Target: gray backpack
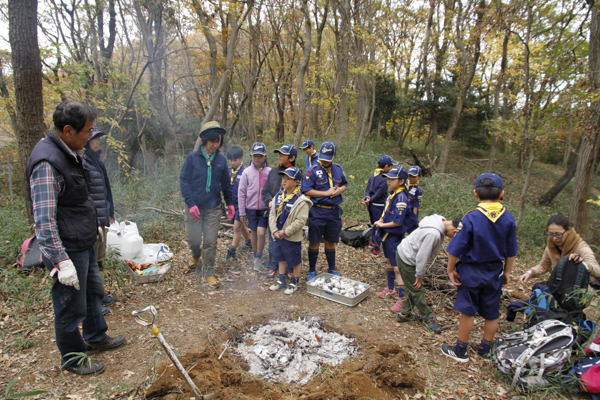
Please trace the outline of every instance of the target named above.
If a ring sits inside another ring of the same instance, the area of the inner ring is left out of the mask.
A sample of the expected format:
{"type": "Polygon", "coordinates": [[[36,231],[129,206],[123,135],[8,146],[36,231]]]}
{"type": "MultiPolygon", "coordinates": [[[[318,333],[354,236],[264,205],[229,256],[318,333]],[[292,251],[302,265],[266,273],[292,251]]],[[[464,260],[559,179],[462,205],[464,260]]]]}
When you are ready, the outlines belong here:
{"type": "Polygon", "coordinates": [[[522,331],[503,335],[496,341],[493,352],[493,358],[499,370],[512,378],[511,389],[514,389],[518,384],[521,389],[530,389],[548,386],[548,382],[543,376],[549,373],[560,373],[565,362],[571,357],[571,347],[574,342],[573,327],[556,320],[546,320],[522,331]]]}

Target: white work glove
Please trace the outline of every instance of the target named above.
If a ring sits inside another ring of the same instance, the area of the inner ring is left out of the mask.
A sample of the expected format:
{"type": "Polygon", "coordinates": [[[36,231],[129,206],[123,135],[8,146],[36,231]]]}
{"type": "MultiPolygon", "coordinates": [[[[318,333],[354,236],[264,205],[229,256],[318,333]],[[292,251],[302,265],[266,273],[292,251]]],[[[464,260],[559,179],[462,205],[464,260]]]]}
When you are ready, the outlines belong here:
{"type": "Polygon", "coordinates": [[[99,239],[102,243],[103,241],[103,228],[100,226],[98,226],[98,231],[99,239]]]}
{"type": "MultiPolygon", "coordinates": [[[[59,282],[66,286],[73,286],[76,290],[80,290],[79,282],[76,269],[73,263],[70,259],[62,260],[58,265],[58,278],[59,282]]],[[[56,273],[56,269],[52,271],[51,276],[52,276],[56,273]]]]}

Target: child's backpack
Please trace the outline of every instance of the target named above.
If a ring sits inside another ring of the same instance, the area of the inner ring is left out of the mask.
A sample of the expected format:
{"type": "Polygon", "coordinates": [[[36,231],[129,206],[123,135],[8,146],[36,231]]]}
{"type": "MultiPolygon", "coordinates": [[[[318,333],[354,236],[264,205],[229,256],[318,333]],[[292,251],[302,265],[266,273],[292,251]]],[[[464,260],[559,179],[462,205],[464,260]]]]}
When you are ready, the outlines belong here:
{"type": "Polygon", "coordinates": [[[589,284],[589,273],[583,263],[576,263],[566,257],[561,258],[552,272],[550,277],[546,284],[561,308],[570,312],[582,312],[585,307],[585,294],[582,292],[577,293],[579,289],[587,289],[589,284]]]}
{"type": "MultiPolygon", "coordinates": [[[[526,315],[529,327],[530,326],[542,321],[538,319],[554,312],[557,307],[556,301],[547,286],[543,283],[537,283],[533,286],[530,298],[525,302],[519,301],[511,302],[508,307],[506,319],[511,322],[514,321],[517,313],[522,312],[526,315]],[[532,322],[534,320],[537,322],[532,322]]],[[[547,319],[562,319],[556,318],[544,318],[547,319]]]]}
{"type": "Polygon", "coordinates": [[[355,225],[341,231],[340,238],[342,242],[348,245],[353,247],[358,248],[364,247],[368,245],[371,239],[371,227],[364,230],[349,230],[352,228],[359,225],[355,225]]]}
{"type": "Polygon", "coordinates": [[[571,346],[574,340],[573,330],[571,326],[555,320],[547,320],[522,331],[503,335],[496,341],[493,351],[493,358],[499,370],[512,378],[511,389],[518,386],[523,389],[530,389],[547,386],[548,382],[543,376],[549,373],[559,373],[565,362],[571,355],[571,346]]]}
{"type": "Polygon", "coordinates": [[[593,399],[600,398],[600,396],[594,396],[593,394],[600,393],[600,357],[591,357],[585,358],[576,361],[572,368],[569,372],[567,376],[563,381],[563,385],[568,383],[574,377],[576,378],[582,391],[592,394],[593,399]]]}
{"type": "Polygon", "coordinates": [[[31,272],[32,268],[39,267],[43,267],[42,254],[38,244],[36,236],[32,236],[24,241],[22,245],[20,253],[17,262],[19,271],[26,273],[31,272]]]}

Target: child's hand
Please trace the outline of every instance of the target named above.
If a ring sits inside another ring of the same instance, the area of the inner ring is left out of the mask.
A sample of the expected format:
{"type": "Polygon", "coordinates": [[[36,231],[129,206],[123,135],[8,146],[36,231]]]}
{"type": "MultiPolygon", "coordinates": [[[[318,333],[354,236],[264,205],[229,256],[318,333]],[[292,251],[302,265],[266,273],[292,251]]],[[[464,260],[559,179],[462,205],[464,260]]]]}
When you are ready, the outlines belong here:
{"type": "Polygon", "coordinates": [[[277,239],[282,239],[284,236],[284,234],[282,230],[281,230],[274,232],[274,237],[277,239]]]}
{"type": "Polygon", "coordinates": [[[422,278],[416,278],[416,280],[413,286],[416,289],[420,289],[423,284],[423,282],[422,278]]]}
{"type": "Polygon", "coordinates": [[[369,204],[370,200],[371,199],[366,199],[361,201],[360,200],[360,204],[367,206],[369,204]]]}
{"type": "Polygon", "coordinates": [[[382,222],[378,220],[378,221],[375,222],[374,225],[375,226],[379,228],[381,228],[383,224],[383,222],[382,222]]]}
{"type": "Polygon", "coordinates": [[[460,277],[457,271],[453,271],[449,273],[449,277],[452,283],[456,286],[461,286],[462,284],[459,279],[460,279],[460,277]]]}
{"type": "Polygon", "coordinates": [[[247,218],[245,217],[247,216],[240,216],[240,221],[243,223],[245,223],[247,218]]]}
{"type": "Polygon", "coordinates": [[[504,287],[508,286],[511,280],[510,275],[506,274],[504,274],[503,277],[503,287],[504,287]]]}

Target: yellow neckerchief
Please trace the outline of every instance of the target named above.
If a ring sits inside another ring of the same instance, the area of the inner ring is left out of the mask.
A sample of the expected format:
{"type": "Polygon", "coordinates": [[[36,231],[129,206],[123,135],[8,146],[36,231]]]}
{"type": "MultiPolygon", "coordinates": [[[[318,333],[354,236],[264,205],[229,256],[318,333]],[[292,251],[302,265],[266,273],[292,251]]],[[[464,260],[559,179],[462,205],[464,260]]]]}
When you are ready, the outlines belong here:
{"type": "Polygon", "coordinates": [[[388,197],[386,201],[385,207],[381,217],[380,220],[382,222],[391,202],[395,197],[398,193],[402,192],[405,188],[406,187],[402,186],[400,187],[390,195],[388,197]]]}
{"type": "Polygon", "coordinates": [[[244,164],[240,164],[237,169],[232,169],[231,178],[231,185],[233,185],[237,174],[243,165],[244,164]]]}
{"type": "Polygon", "coordinates": [[[300,192],[300,187],[298,186],[288,195],[287,196],[285,190],[283,191],[282,196],[282,200],[277,210],[277,218],[278,220],[282,212],[284,204],[288,202],[296,195],[300,192]]]}
{"type": "Polygon", "coordinates": [[[418,180],[417,183],[413,184],[411,184],[409,183],[408,187],[412,187],[420,185],[419,184],[418,180]]]}
{"type": "Polygon", "coordinates": [[[382,168],[377,168],[374,173],[373,176],[375,177],[379,175],[384,169],[382,168]]]}
{"type": "Polygon", "coordinates": [[[257,168],[254,164],[253,162],[252,164],[256,170],[257,169],[260,173],[263,170],[266,165],[266,162],[264,162],[260,168],[257,168]]]}
{"type": "Polygon", "coordinates": [[[325,171],[327,173],[329,181],[330,188],[332,188],[334,187],[332,178],[331,169],[333,163],[331,164],[329,168],[324,167],[320,160],[318,160],[318,162],[325,171]]]}
{"type": "Polygon", "coordinates": [[[499,202],[494,202],[492,203],[478,203],[477,209],[491,221],[494,223],[501,217],[506,210],[504,206],[499,202]]]}
{"type": "Polygon", "coordinates": [[[317,150],[315,149],[313,149],[313,153],[310,155],[311,157],[315,155],[316,153],[317,155],[317,150]]]}

